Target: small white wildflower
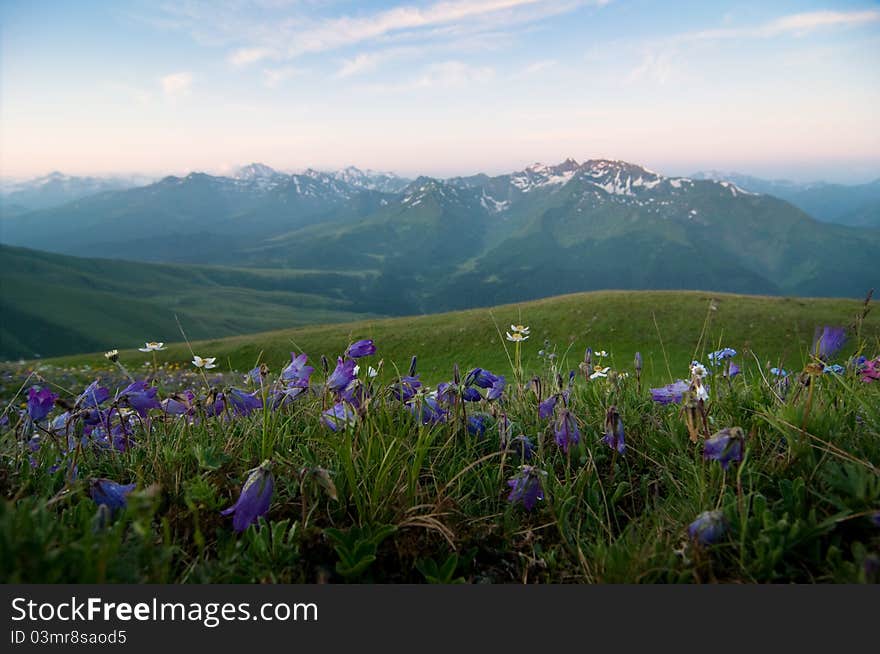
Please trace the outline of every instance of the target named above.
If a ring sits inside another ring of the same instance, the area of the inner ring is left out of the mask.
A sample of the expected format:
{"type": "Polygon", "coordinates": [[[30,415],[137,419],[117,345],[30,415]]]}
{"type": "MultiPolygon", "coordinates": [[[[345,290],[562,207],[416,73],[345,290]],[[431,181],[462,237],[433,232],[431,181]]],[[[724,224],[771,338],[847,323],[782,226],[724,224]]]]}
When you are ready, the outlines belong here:
{"type": "Polygon", "coordinates": [[[604,378],[607,377],[610,370],[610,367],[595,366],[594,371],[590,376],[590,379],[604,378]]]}
{"type": "Polygon", "coordinates": [[[210,369],[217,367],[214,363],[216,359],[215,357],[211,357],[203,358],[195,354],[192,362],[197,368],[210,369]]]}
{"type": "Polygon", "coordinates": [[[603,350],[595,352],[594,351],[593,355],[598,358],[603,358],[609,356],[607,352],[603,350]]]}
{"type": "Polygon", "coordinates": [[[706,368],[700,363],[696,361],[693,361],[690,368],[691,374],[694,378],[701,379],[707,376],[708,372],[706,368]]]}
{"type": "Polygon", "coordinates": [[[530,337],[526,334],[523,334],[519,332],[514,332],[512,335],[510,332],[506,332],[506,337],[508,341],[515,342],[521,342],[528,339],[530,337]]]}
{"type": "Polygon", "coordinates": [[[119,359],[119,353],[117,349],[106,351],[104,355],[108,360],[115,362],[119,359]]]}
{"type": "Polygon", "coordinates": [[[511,331],[516,334],[517,333],[521,334],[527,337],[530,333],[530,329],[528,326],[518,325],[511,324],[511,331]]]}
{"type": "Polygon", "coordinates": [[[368,370],[368,377],[373,378],[377,377],[379,373],[376,369],[369,365],[368,370]]]}
{"type": "Polygon", "coordinates": [[[151,352],[162,351],[166,349],[163,342],[147,342],[143,348],[137,348],[142,352],[148,353],[151,352]]]}

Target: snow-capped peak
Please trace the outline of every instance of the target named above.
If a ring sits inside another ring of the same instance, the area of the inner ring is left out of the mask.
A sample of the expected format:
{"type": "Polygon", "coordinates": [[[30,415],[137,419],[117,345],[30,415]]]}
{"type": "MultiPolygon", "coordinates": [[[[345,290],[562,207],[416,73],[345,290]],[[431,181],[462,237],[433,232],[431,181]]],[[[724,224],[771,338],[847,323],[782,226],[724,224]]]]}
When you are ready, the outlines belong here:
{"type": "Polygon", "coordinates": [[[238,168],[234,174],[234,178],[243,181],[251,181],[259,179],[269,179],[282,175],[279,172],[264,164],[255,162],[238,168]]]}

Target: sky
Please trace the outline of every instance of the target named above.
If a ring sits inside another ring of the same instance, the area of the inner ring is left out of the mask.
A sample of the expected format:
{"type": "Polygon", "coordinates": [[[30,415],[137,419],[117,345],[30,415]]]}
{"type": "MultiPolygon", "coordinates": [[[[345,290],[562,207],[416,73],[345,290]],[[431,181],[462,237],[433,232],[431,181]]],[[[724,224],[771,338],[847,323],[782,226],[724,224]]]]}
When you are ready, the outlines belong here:
{"type": "Polygon", "coordinates": [[[608,158],[630,161],[667,174],[684,175],[700,170],[731,171],[801,181],[864,182],[880,175],[880,1],[569,0],[407,0],[400,2],[325,0],[219,0],[51,2],[3,0],[0,4],[0,176],[22,178],[57,170],[76,175],[223,173],[255,160],[281,170],[332,169],[353,165],[411,176],[510,172],[535,162],[608,158]]]}

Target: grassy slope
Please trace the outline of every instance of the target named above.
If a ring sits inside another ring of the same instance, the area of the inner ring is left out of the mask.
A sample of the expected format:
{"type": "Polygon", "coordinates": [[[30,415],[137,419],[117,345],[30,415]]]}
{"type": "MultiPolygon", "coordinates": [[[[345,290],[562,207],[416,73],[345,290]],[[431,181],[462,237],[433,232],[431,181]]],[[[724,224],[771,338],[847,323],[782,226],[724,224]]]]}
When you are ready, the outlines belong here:
{"type": "MultiPolygon", "coordinates": [[[[772,356],[772,364],[800,368],[804,351],[810,347],[816,325],[849,325],[862,306],[859,301],[840,299],[807,299],[747,296],[701,292],[627,291],[606,291],[554,297],[532,302],[419,317],[360,321],[342,324],[304,327],[231,338],[193,342],[196,354],[217,357],[224,367],[240,370],[248,369],[261,355],[274,371],[288,358],[290,350],[306,351],[315,362],[323,354],[334,358],[352,339],[375,338],[381,357],[405,370],[413,353],[418,355],[422,378],[434,383],[448,377],[454,361],[465,367],[478,365],[505,373],[510,367],[503,346],[503,332],[513,321],[531,326],[532,336],[523,349],[523,363],[534,369],[541,365],[537,353],[546,337],[561,357],[570,346],[566,367],[575,368],[587,346],[610,351],[612,365],[629,368],[636,350],[643,352],[646,378],[659,382],[670,378],[664,361],[663,346],[670,360],[673,377],[684,374],[708,318],[705,338],[697,357],[721,344],[744,352],[751,348],[763,364],[772,356]],[[500,339],[495,324],[503,331],[500,339]]],[[[880,315],[871,313],[864,323],[863,335],[875,343],[880,334],[880,315]]],[[[59,359],[64,365],[104,365],[100,353],[59,359]]],[[[186,344],[175,344],[162,354],[162,361],[180,361],[190,358],[186,344]]],[[[140,362],[146,356],[136,351],[123,351],[123,361],[140,362]]],[[[139,340],[155,338],[146,332],[139,340]]],[[[115,346],[129,345],[120,341],[115,346]]]]}
{"type": "Polygon", "coordinates": [[[353,310],[348,301],[312,294],[308,291],[316,280],[324,289],[345,288],[344,295],[350,296],[359,283],[358,275],[303,271],[245,270],[203,266],[145,264],[107,259],[84,259],[3,246],[0,250],[1,273],[0,302],[3,318],[0,324],[0,356],[51,356],[70,352],[106,349],[122,343],[133,344],[141,340],[172,340],[180,335],[175,320],[175,313],[192,338],[227,336],[244,332],[312,323],[357,319],[365,314],[353,310]]]}

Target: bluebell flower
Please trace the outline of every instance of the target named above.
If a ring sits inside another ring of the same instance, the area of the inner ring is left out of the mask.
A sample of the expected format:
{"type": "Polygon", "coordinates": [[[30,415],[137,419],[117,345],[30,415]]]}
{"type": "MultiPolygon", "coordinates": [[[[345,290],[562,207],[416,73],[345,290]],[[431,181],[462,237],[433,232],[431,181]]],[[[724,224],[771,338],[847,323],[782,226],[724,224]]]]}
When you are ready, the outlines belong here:
{"type": "Polygon", "coordinates": [[[46,388],[31,387],[28,392],[27,407],[27,412],[30,418],[34,422],[39,422],[46,418],[53,409],[58,396],[46,388]]]}
{"type": "Polygon", "coordinates": [[[637,351],[634,358],[634,367],[637,373],[641,373],[643,366],[643,359],[641,353],[637,351]]]}
{"type": "Polygon", "coordinates": [[[482,368],[475,368],[469,372],[465,379],[465,386],[469,387],[474,385],[483,389],[488,389],[486,400],[495,400],[501,397],[503,391],[506,383],[504,376],[494,374],[482,368]]]}
{"type": "Polygon", "coordinates": [[[338,431],[346,426],[350,426],[356,424],[357,418],[357,414],[353,408],[346,402],[337,402],[332,408],[327,410],[322,413],[321,422],[333,431],[338,431]]]}
{"type": "Polygon", "coordinates": [[[484,414],[473,414],[467,417],[467,428],[469,433],[480,438],[484,436],[487,428],[486,423],[487,416],[484,414]]]}
{"type": "Polygon", "coordinates": [[[840,375],[845,374],[846,370],[843,365],[837,364],[833,364],[824,366],[823,373],[828,374],[835,374],[840,375]]]}
{"type": "Polygon", "coordinates": [[[307,355],[303,353],[297,356],[294,352],[291,352],[291,362],[282,370],[281,377],[283,381],[302,387],[307,387],[309,383],[310,377],[314,370],[312,366],[306,365],[307,359],[307,355]]]}
{"type": "Polygon", "coordinates": [[[525,461],[531,460],[536,449],[535,444],[526,436],[521,434],[509,440],[504,448],[509,452],[517,454],[525,461]]]}
{"type": "Polygon", "coordinates": [[[842,348],[846,341],[846,329],[843,327],[837,327],[825,326],[821,331],[817,328],[812,351],[821,361],[826,361],[834,357],[842,348]]]}
{"type": "Polygon", "coordinates": [[[689,390],[690,386],[689,382],[682,380],[677,381],[662,387],[650,389],[653,401],[663,405],[674,403],[680,403],[685,393],[689,390]]]}
{"type": "Polygon", "coordinates": [[[185,391],[169,397],[161,402],[161,409],[168,415],[183,415],[192,416],[195,412],[195,395],[192,390],[185,390],[185,391]]]}
{"type": "Polygon", "coordinates": [[[409,375],[400,378],[391,388],[393,397],[400,401],[407,402],[411,400],[422,385],[419,379],[418,375],[409,375]]]}
{"type": "Polygon", "coordinates": [[[134,382],[117,394],[116,401],[124,401],[142,417],[146,417],[149,409],[157,408],[161,408],[161,404],[156,397],[159,389],[153,386],[148,386],[145,381],[140,380],[134,382]]]}
{"type": "Polygon", "coordinates": [[[559,398],[559,394],[555,394],[547,399],[539,403],[538,414],[540,419],[549,419],[553,414],[554,410],[559,398]]]}
{"type": "Polygon", "coordinates": [[[366,339],[357,341],[349,346],[345,354],[351,358],[359,358],[372,355],[376,352],[376,348],[372,339],[366,339]]]}
{"type": "Polygon", "coordinates": [[[136,486],[135,483],[124,485],[119,484],[109,479],[91,479],[89,492],[92,499],[97,505],[105,505],[113,512],[125,508],[127,504],[127,495],[133,491],[136,486]]]}
{"type": "Polygon", "coordinates": [[[99,386],[99,381],[95,379],[83,392],[77,399],[75,405],[79,407],[97,408],[110,397],[110,391],[106,388],[99,386]]]}
{"type": "Polygon", "coordinates": [[[709,361],[715,366],[720,365],[724,361],[733,357],[738,353],[732,348],[723,348],[711,353],[708,356],[709,361]]]}
{"type": "Polygon", "coordinates": [[[722,511],[718,510],[702,512],[688,527],[688,533],[691,538],[702,545],[708,545],[718,541],[726,532],[727,528],[727,524],[722,511]]]}
{"type": "Polygon", "coordinates": [[[743,430],[738,426],[721,430],[705,441],[703,454],[704,460],[717,460],[726,471],[730,463],[738,463],[742,461],[744,452],[745,438],[743,430]]]}
{"type": "Polygon", "coordinates": [[[268,513],[274,488],[274,478],[270,470],[270,465],[269,461],[264,461],[260,466],[250,472],[249,476],[242,488],[239,498],[233,506],[220,513],[225,516],[233,514],[233,527],[235,531],[240,532],[244,531],[252,524],[256,523],[258,518],[268,513]]]}
{"type": "Polygon", "coordinates": [[[511,488],[508,498],[508,502],[513,503],[521,503],[527,511],[531,511],[539,501],[544,499],[544,494],[541,482],[541,476],[547,473],[529,465],[524,465],[520,467],[520,472],[512,478],[508,480],[507,484],[511,488]]]}
{"type": "Polygon", "coordinates": [[[232,387],[228,389],[224,396],[228,402],[235,414],[243,416],[249,415],[253,412],[262,408],[262,399],[254,393],[248,393],[240,389],[232,387]]]}
{"type": "Polygon", "coordinates": [[[562,450],[567,453],[571,445],[576,445],[580,439],[580,434],[575,417],[567,408],[560,411],[553,428],[555,441],[562,450]]]}
{"type": "Polygon", "coordinates": [[[625,453],[625,435],[623,422],[615,406],[611,406],[606,413],[605,426],[605,433],[602,439],[605,444],[614,449],[621,455],[625,453]]]}
{"type": "Polygon", "coordinates": [[[332,391],[338,392],[346,388],[355,378],[355,373],[354,371],[356,364],[353,359],[344,359],[338,356],[337,365],[333,372],[328,378],[326,384],[328,389],[332,391]]]}
{"type": "Polygon", "coordinates": [[[438,402],[437,398],[429,395],[426,395],[420,398],[417,398],[405,405],[412,415],[424,425],[442,423],[446,421],[448,414],[447,410],[438,402]]]}
{"type": "Polygon", "coordinates": [[[788,377],[789,372],[781,368],[774,367],[770,369],[770,373],[775,376],[780,377],[788,377]]]}
{"type": "Polygon", "coordinates": [[[472,387],[465,387],[462,391],[461,395],[463,400],[469,402],[477,402],[483,399],[482,395],[476,389],[472,387]]]}

